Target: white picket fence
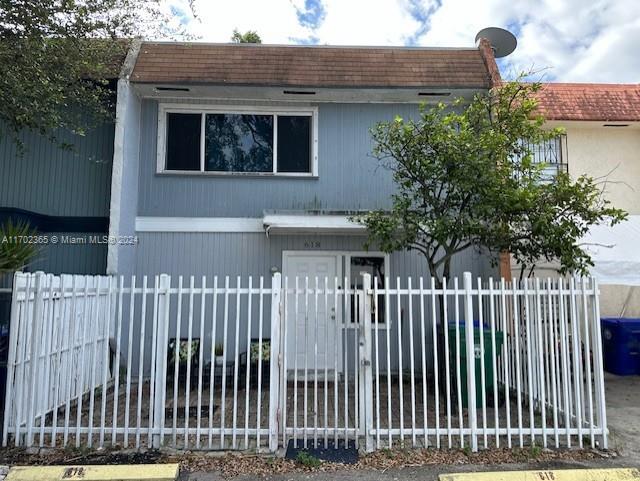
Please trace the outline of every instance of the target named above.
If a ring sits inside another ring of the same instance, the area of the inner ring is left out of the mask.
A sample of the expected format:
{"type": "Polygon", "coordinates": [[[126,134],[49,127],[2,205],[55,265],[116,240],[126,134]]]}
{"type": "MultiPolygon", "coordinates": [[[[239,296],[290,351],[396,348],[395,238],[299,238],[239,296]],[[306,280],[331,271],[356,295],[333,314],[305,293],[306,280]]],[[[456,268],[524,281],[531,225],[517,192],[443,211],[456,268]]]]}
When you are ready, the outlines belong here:
{"type": "Polygon", "coordinates": [[[473,279],[469,273],[438,288],[433,279],[377,279],[365,274],[354,284],[339,278],[284,278],[275,273],[269,287],[263,278],[171,278],[165,274],[149,278],[62,276],[17,273],[14,280],[3,444],[101,447],[107,445],[142,448],[274,450],[291,445],[332,448],[353,445],[368,451],[394,446],[484,448],[519,445],[608,447],[597,284],[587,279],[530,280],[523,283],[473,279]]]}

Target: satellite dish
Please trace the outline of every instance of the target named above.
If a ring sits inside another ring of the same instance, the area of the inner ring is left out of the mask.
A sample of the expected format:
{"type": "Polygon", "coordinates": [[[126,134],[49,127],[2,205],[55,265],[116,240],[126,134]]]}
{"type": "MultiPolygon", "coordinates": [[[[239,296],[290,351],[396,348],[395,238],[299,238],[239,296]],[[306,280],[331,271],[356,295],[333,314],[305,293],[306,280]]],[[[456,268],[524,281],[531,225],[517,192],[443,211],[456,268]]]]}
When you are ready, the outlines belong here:
{"type": "Polygon", "coordinates": [[[507,56],[513,52],[517,45],[517,39],[512,33],[507,30],[497,27],[489,27],[483,29],[476,35],[475,39],[476,45],[481,38],[485,38],[489,41],[494,52],[495,57],[499,58],[507,56]]]}

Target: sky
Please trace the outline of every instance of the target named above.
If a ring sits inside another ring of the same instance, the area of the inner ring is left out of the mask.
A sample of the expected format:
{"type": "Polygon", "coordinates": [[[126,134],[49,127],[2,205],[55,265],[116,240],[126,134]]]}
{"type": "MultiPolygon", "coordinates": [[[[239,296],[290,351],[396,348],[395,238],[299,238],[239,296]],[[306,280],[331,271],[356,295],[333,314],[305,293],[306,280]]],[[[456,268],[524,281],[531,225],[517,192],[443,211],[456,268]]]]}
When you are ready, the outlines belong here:
{"type": "Polygon", "coordinates": [[[476,33],[484,27],[493,26],[509,29],[517,38],[518,45],[514,53],[498,62],[504,78],[513,78],[520,72],[535,72],[534,77],[546,81],[571,82],[640,82],[640,0],[192,0],[196,17],[191,14],[188,0],[164,0],[189,33],[204,42],[228,42],[234,29],[241,31],[256,30],[265,43],[286,44],[458,47],[473,47],[476,33]]]}

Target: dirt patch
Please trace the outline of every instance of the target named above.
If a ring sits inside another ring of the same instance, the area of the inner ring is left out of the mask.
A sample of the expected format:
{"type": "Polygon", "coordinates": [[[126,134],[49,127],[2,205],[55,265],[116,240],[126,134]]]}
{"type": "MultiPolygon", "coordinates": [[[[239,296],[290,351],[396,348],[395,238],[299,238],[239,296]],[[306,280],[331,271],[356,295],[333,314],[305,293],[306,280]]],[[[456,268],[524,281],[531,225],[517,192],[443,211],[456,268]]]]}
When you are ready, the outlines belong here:
{"type": "Polygon", "coordinates": [[[101,449],[97,450],[79,449],[52,449],[28,450],[24,448],[0,448],[0,464],[13,466],[18,465],[88,465],[109,464],[113,465],[124,464],[153,464],[165,460],[167,456],[159,451],[130,451],[118,449],[101,449]]]}
{"type": "Polygon", "coordinates": [[[385,471],[392,468],[396,468],[435,465],[471,464],[486,465],[508,463],[541,463],[557,461],[582,461],[607,457],[611,455],[600,451],[584,450],[563,450],[559,451],[522,449],[497,449],[476,453],[470,453],[460,450],[410,449],[404,450],[384,450],[361,456],[359,462],[351,465],[323,462],[316,468],[306,467],[296,462],[279,458],[269,458],[258,456],[243,456],[236,454],[227,454],[221,457],[194,456],[190,455],[180,460],[182,468],[189,472],[202,471],[219,472],[225,479],[241,475],[265,476],[267,475],[300,472],[350,470],[364,469],[385,471]]]}
{"type": "Polygon", "coordinates": [[[613,457],[616,453],[585,449],[546,450],[535,448],[494,449],[473,453],[464,450],[428,449],[384,450],[361,456],[358,463],[351,465],[323,462],[317,467],[312,468],[278,457],[232,453],[227,454],[194,452],[174,453],[155,451],[130,451],[115,449],[94,450],[90,451],[70,449],[62,450],[43,449],[38,452],[30,452],[21,448],[10,448],[0,449],[0,464],[13,465],[126,464],[144,464],[176,462],[181,464],[181,470],[192,472],[217,472],[227,479],[242,475],[263,476],[299,472],[350,470],[359,469],[379,470],[383,471],[393,468],[412,467],[430,465],[456,465],[467,464],[486,465],[520,463],[547,463],[557,461],[581,461],[613,457]]]}

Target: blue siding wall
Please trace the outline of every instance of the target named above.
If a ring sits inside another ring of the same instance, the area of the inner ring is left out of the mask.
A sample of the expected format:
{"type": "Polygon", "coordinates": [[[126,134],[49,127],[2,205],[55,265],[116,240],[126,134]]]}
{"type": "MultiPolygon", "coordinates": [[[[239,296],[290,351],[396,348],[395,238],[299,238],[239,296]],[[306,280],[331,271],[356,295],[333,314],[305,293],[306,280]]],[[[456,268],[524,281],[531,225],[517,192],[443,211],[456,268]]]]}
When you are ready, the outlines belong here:
{"type": "MultiPolygon", "coordinates": [[[[14,143],[8,138],[0,138],[0,208],[19,209],[29,212],[51,216],[108,218],[114,131],[114,124],[110,123],[88,132],[84,137],[65,132],[58,133],[60,140],[74,145],[73,149],[65,150],[36,133],[25,132],[20,136],[26,150],[21,154],[14,143]]],[[[106,266],[106,247],[102,245],[52,245],[42,247],[38,256],[29,270],[43,270],[54,273],[104,273],[106,266]]],[[[65,232],[68,236],[88,236],[88,233],[77,234],[65,232]]],[[[62,233],[48,232],[60,236],[62,233]]]]}
{"type": "MultiPolygon", "coordinates": [[[[175,277],[179,275],[188,276],[193,275],[199,278],[203,275],[234,276],[270,277],[274,267],[281,271],[282,267],[282,252],[286,250],[297,251],[309,251],[311,255],[313,250],[324,251],[363,251],[365,237],[320,235],[272,235],[268,238],[265,234],[255,233],[138,233],[139,242],[138,246],[122,247],[136,250],[136,263],[134,271],[130,272],[139,276],[166,273],[175,277]],[[315,249],[309,249],[308,245],[315,245],[315,249]]],[[[390,258],[390,277],[400,276],[405,282],[408,275],[416,279],[421,276],[430,277],[425,260],[416,252],[399,251],[392,254],[390,258]]],[[[453,274],[459,276],[465,271],[470,271],[478,275],[495,275],[487,258],[471,249],[455,257],[452,267],[453,274]]]]}
{"type": "Polygon", "coordinates": [[[113,137],[114,125],[110,123],[89,132],[84,137],[65,133],[60,134],[63,141],[74,144],[73,150],[64,150],[53,144],[46,138],[34,133],[24,133],[21,137],[26,149],[21,156],[14,143],[8,138],[0,139],[0,207],[14,207],[44,214],[60,216],[108,216],[111,170],[113,151],[113,137]]]}
{"type": "MultiPolygon", "coordinates": [[[[264,210],[362,210],[388,207],[394,188],[391,173],[371,156],[372,144],[370,129],[379,121],[392,119],[397,115],[415,118],[418,114],[417,104],[349,104],[327,103],[304,105],[318,107],[319,136],[318,157],[318,178],[175,175],[156,174],[156,147],[157,141],[158,101],[143,98],[141,111],[140,162],[125,161],[125,168],[138,168],[138,216],[183,217],[261,217],[264,210]]],[[[309,240],[319,239],[322,250],[363,251],[363,237],[332,236],[272,236],[268,239],[264,234],[186,233],[138,233],[141,242],[137,247],[119,246],[120,253],[135,254],[136,261],[122,266],[119,273],[126,274],[218,275],[269,276],[271,267],[281,268],[282,250],[305,250],[309,240]]],[[[391,275],[400,277],[428,275],[423,260],[413,254],[397,253],[392,256],[391,275]]],[[[467,270],[479,275],[493,275],[486,257],[469,251],[458,256],[453,267],[454,276],[467,270]]],[[[212,105],[221,105],[225,103],[207,101],[212,105]]],[[[123,204],[122,209],[131,209],[130,205],[123,204]]]]}
{"type": "MultiPolygon", "coordinates": [[[[392,120],[395,115],[409,117],[417,115],[418,105],[399,104],[318,104],[319,138],[318,178],[250,177],[169,175],[156,173],[157,101],[145,99],[141,103],[139,157],[129,160],[125,157],[125,169],[138,172],[137,216],[180,217],[261,217],[264,210],[356,210],[388,207],[394,189],[391,174],[371,156],[372,144],[370,130],[379,120],[392,120]]],[[[210,288],[216,275],[220,286],[225,284],[224,276],[230,276],[230,286],[236,286],[236,276],[241,276],[244,286],[252,275],[254,285],[258,285],[260,276],[265,277],[265,285],[270,286],[273,270],[281,271],[283,251],[362,251],[365,237],[332,235],[266,235],[262,233],[212,233],[138,232],[139,243],[135,246],[118,246],[119,252],[135,262],[119,262],[118,274],[136,275],[139,286],[143,277],[165,273],[171,275],[173,287],[177,285],[179,276],[184,276],[183,285],[189,285],[190,276],[194,276],[196,286],[201,285],[202,276],[207,276],[207,283],[210,288]]],[[[409,276],[417,287],[421,275],[429,285],[429,276],[426,263],[418,253],[402,251],[391,254],[389,277],[401,277],[402,286],[406,287],[409,276]]],[[[452,275],[459,276],[466,270],[477,276],[489,277],[496,274],[485,255],[470,250],[455,257],[452,275]]],[[[391,319],[392,335],[391,353],[407,347],[408,306],[403,305],[401,319],[391,319]],[[403,325],[403,338],[398,340],[397,325],[403,325]]],[[[347,328],[342,332],[350,357],[355,351],[353,329],[347,328]]],[[[175,332],[177,306],[172,301],[170,332],[175,332]]],[[[231,329],[226,348],[230,355],[234,345],[234,333],[231,329]]],[[[239,327],[240,339],[246,339],[246,322],[239,327]]],[[[130,202],[121,204],[121,209],[136,209],[130,202]]],[[[186,326],[187,312],[182,312],[182,332],[186,326]]],[[[199,302],[193,313],[194,319],[200,319],[199,302]]],[[[265,332],[269,333],[269,316],[265,315],[265,332]]],[[[218,323],[217,340],[222,334],[222,323],[218,323]]],[[[210,337],[211,324],[205,326],[205,335],[210,337]]],[[[235,319],[233,304],[228,315],[230,319],[235,319]]],[[[257,322],[257,316],[250,316],[252,324],[257,322]]],[[[154,285],[152,276],[147,285],[154,285]]],[[[268,300],[264,311],[269,312],[268,300]]],[[[210,303],[206,308],[211,314],[210,303]]]]}
{"type": "MultiPolygon", "coordinates": [[[[130,249],[136,249],[136,269],[130,274],[136,274],[138,287],[142,282],[142,276],[149,275],[148,286],[154,286],[153,275],[164,273],[171,275],[171,283],[174,288],[178,285],[178,277],[183,275],[183,285],[188,286],[192,275],[197,288],[202,285],[202,276],[207,276],[207,286],[212,287],[216,275],[219,288],[225,284],[225,276],[229,276],[230,287],[235,287],[240,275],[243,288],[247,286],[249,276],[253,277],[253,285],[258,287],[260,275],[264,277],[264,286],[271,286],[272,268],[282,271],[282,252],[286,250],[314,252],[307,246],[314,245],[318,251],[362,251],[365,237],[345,236],[273,235],[269,237],[259,233],[139,233],[139,245],[130,249]]],[[[408,276],[412,278],[413,287],[419,287],[419,277],[424,277],[424,287],[430,286],[430,278],[425,260],[418,253],[402,251],[393,253],[390,258],[388,273],[392,287],[396,287],[396,277],[400,278],[402,288],[406,288],[408,276]]],[[[454,276],[460,276],[465,270],[486,278],[497,275],[486,256],[470,250],[454,258],[452,269],[454,276]]],[[[392,309],[390,348],[392,355],[392,369],[396,368],[398,345],[402,346],[403,352],[409,353],[409,317],[406,296],[402,302],[400,322],[404,334],[399,342],[395,299],[392,309]]],[[[341,330],[350,360],[355,352],[355,341],[352,328],[341,330]]],[[[211,343],[211,297],[206,305],[206,343],[211,343]]],[[[269,337],[270,327],[270,302],[267,298],[264,308],[265,316],[264,336],[269,337]]],[[[169,333],[176,333],[176,304],[172,300],[169,333]]],[[[189,317],[187,302],[183,302],[181,332],[186,332],[189,317]]],[[[234,329],[229,329],[226,351],[231,355],[235,341],[234,329]]],[[[231,324],[235,323],[235,299],[233,295],[229,307],[229,317],[231,324]]],[[[257,306],[251,316],[252,332],[257,332],[257,306]]],[[[247,325],[243,322],[239,329],[239,340],[246,339],[247,325]]],[[[220,340],[223,333],[221,318],[218,316],[216,339],[220,340]]],[[[419,319],[419,303],[416,297],[413,307],[413,319],[419,319]]],[[[200,301],[194,304],[193,319],[200,319],[200,301]]],[[[413,326],[415,339],[420,335],[420,324],[416,321],[413,326]]],[[[380,353],[386,352],[385,337],[380,340],[380,353]]],[[[455,313],[454,301],[449,299],[450,317],[455,313]]],[[[427,333],[431,332],[431,317],[427,316],[426,323],[427,333]]],[[[420,366],[419,352],[415,351],[415,365],[420,366]]],[[[432,340],[428,335],[426,341],[429,353],[432,340]]],[[[244,296],[241,309],[245,309],[247,300],[244,296]]],[[[431,312],[430,305],[426,305],[426,313],[431,312]]],[[[222,309],[219,305],[217,315],[221,316],[222,309]]],[[[129,285],[131,279],[127,278],[124,285],[129,285]]],[[[387,359],[381,354],[381,363],[387,359]]],[[[431,370],[431,359],[427,368],[431,370]]],[[[243,341],[239,344],[244,351],[243,341]]],[[[138,347],[134,346],[136,357],[138,347]]],[[[406,353],[405,363],[409,362],[406,353]]]]}
{"type": "Polygon", "coordinates": [[[156,155],[158,103],[154,100],[143,100],[140,164],[138,216],[153,216],[260,217],[265,209],[282,209],[303,210],[307,209],[346,210],[372,209],[388,206],[393,185],[390,172],[380,166],[378,161],[371,156],[372,143],[369,129],[380,121],[393,119],[395,115],[408,117],[417,115],[418,106],[410,104],[319,104],[318,109],[318,178],[238,177],[193,176],[156,174],[156,155]]]}

